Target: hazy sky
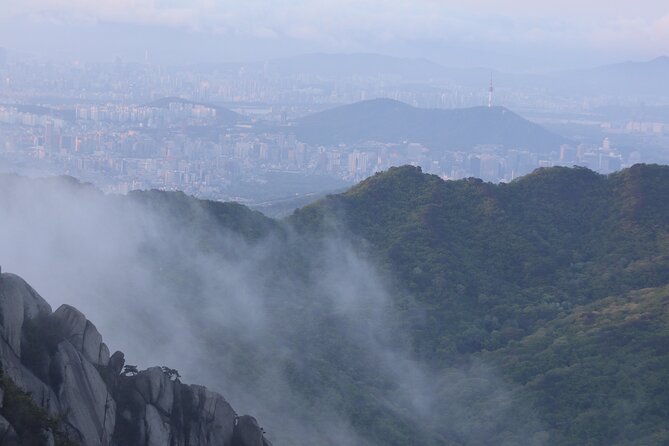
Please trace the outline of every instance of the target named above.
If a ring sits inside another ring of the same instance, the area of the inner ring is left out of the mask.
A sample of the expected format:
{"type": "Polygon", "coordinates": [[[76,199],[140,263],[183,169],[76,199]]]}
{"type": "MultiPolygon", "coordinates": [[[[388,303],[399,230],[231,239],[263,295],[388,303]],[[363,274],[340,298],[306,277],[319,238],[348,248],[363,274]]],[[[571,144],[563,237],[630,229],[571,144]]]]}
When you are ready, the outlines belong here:
{"type": "Polygon", "coordinates": [[[0,45],[24,51],[74,54],[79,50],[82,58],[94,54],[101,58],[109,51],[132,58],[132,49],[149,49],[159,57],[184,58],[189,61],[210,60],[259,59],[313,51],[334,52],[380,52],[397,55],[415,55],[428,57],[442,63],[488,65],[522,65],[526,68],[564,64],[585,65],[628,59],[646,59],[669,53],[669,3],[665,0],[547,0],[470,0],[466,2],[436,0],[243,0],[0,0],[0,45]]]}

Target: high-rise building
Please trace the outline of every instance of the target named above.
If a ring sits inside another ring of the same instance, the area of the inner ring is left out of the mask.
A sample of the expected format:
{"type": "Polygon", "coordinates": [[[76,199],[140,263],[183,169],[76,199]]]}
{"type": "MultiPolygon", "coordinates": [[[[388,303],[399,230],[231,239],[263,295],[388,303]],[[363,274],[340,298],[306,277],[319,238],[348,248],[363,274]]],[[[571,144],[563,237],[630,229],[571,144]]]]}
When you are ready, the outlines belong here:
{"type": "Polygon", "coordinates": [[[2,68],[6,66],[7,62],[7,52],[5,48],[1,47],[0,48],[0,68],[2,68]]]}
{"type": "Polygon", "coordinates": [[[350,174],[355,175],[357,171],[358,167],[358,152],[353,152],[348,155],[348,170],[350,174]]]}
{"type": "Polygon", "coordinates": [[[54,124],[52,121],[48,121],[45,126],[44,139],[44,145],[47,150],[49,150],[53,148],[54,135],[54,124]]]}

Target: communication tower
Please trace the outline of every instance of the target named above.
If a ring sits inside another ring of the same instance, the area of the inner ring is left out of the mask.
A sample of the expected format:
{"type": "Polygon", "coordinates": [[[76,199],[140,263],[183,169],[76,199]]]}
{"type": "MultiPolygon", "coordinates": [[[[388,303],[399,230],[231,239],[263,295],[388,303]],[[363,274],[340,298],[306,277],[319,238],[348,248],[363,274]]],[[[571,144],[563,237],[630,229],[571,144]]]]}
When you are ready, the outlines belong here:
{"type": "Polygon", "coordinates": [[[492,107],[493,99],[493,90],[494,92],[493,85],[493,81],[492,72],[491,74],[489,87],[488,94],[488,107],[490,108],[492,107]]]}

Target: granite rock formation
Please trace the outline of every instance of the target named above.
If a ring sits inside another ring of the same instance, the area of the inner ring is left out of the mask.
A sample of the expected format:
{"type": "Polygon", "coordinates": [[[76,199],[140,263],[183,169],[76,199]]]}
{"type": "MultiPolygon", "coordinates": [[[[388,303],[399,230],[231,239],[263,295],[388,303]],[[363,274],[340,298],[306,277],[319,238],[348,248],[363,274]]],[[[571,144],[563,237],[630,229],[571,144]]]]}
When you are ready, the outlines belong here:
{"type": "MultiPolygon", "coordinates": [[[[0,277],[0,366],[3,376],[28,396],[54,420],[41,435],[44,445],[54,445],[54,428],[71,443],[87,446],[265,446],[270,444],[256,420],[249,416],[238,416],[224,397],[201,386],[183,384],[174,370],[156,367],[137,372],[124,370],[125,359],[122,352],[110,353],[95,325],[75,308],[64,304],[54,312],[47,302],[29,285],[17,275],[2,273],[0,277]]],[[[4,417],[0,415],[0,445],[22,445],[21,433],[4,417]]],[[[3,393],[0,387],[0,414],[2,410],[3,393]]]]}

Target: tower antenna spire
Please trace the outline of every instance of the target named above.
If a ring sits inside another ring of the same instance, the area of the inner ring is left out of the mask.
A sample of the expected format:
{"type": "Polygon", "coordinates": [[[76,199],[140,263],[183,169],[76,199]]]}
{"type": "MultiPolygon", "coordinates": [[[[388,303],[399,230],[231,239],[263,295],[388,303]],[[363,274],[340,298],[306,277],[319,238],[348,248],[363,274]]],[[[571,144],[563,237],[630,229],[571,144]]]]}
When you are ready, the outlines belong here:
{"type": "Polygon", "coordinates": [[[490,108],[492,107],[493,99],[493,90],[494,92],[493,85],[493,75],[491,71],[489,88],[488,93],[488,108],[490,108]]]}

